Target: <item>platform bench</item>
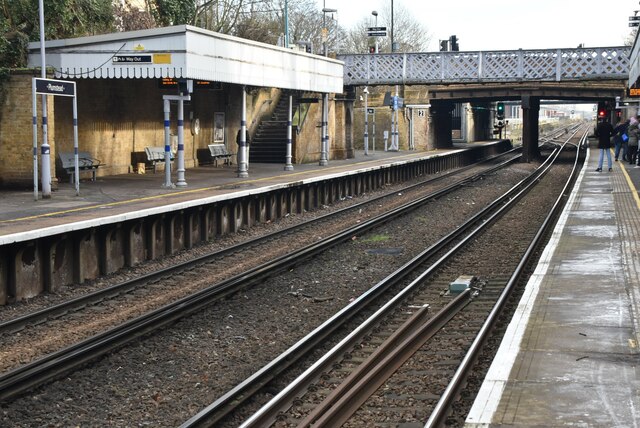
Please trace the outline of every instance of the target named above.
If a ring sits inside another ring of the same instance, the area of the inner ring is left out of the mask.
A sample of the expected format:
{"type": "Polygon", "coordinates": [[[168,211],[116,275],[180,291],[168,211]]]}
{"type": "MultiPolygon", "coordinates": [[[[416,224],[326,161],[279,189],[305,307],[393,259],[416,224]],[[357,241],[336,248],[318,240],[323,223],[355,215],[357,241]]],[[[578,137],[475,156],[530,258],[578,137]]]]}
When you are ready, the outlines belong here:
{"type": "MultiPolygon", "coordinates": [[[[89,152],[78,152],[78,164],[79,172],[83,172],[87,171],[92,173],[92,181],[96,181],[96,172],[99,167],[103,165],[98,159],[93,158],[89,152]]],[[[60,152],[59,157],[62,163],[62,167],[70,177],[70,183],[74,183],[75,173],[75,158],[73,152],[60,152]]]]}
{"type": "Polygon", "coordinates": [[[227,148],[224,144],[209,144],[208,147],[213,161],[216,167],[218,163],[218,159],[223,159],[225,165],[232,165],[233,161],[233,157],[236,153],[228,153],[227,148]]]}
{"type": "MultiPolygon", "coordinates": [[[[156,169],[157,165],[165,162],[165,147],[145,147],[145,151],[148,161],[152,163],[154,175],[156,173],[156,169]]],[[[172,163],[174,160],[174,156],[173,152],[170,152],[170,159],[172,163]]]]}

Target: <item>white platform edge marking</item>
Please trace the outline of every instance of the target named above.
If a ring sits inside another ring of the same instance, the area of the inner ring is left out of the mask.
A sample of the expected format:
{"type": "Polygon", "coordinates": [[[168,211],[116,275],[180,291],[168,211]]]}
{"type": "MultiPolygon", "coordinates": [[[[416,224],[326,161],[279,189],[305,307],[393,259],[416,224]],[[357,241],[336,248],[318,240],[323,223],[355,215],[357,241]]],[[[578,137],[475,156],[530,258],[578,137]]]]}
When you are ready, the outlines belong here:
{"type": "MultiPolygon", "coordinates": [[[[282,183],[215,196],[202,198],[145,209],[64,224],[3,235],[0,235],[0,246],[37,239],[63,233],[127,221],[154,215],[191,208],[195,206],[204,205],[226,200],[264,193],[275,190],[283,189],[298,185],[310,184],[332,179],[374,171],[414,162],[423,158],[400,160],[373,166],[364,167],[302,179],[287,181],[282,183]]],[[[464,151],[463,149],[456,149],[442,154],[435,154],[427,156],[423,159],[429,159],[452,155],[464,151]]],[[[266,180],[273,177],[267,177],[256,180],[259,181],[266,180]]],[[[173,194],[167,192],[167,197],[173,194]]],[[[91,208],[100,209],[100,206],[91,208]]]]}
{"type": "Polygon", "coordinates": [[[587,171],[590,151],[588,150],[584,164],[570,197],[557,223],[549,242],[543,252],[534,272],[527,284],[523,295],[501,342],[497,355],[500,359],[494,359],[465,422],[465,427],[474,427],[489,426],[500,402],[505,387],[519,351],[523,336],[527,326],[538,292],[550,265],[550,261],[556,250],[570,213],[573,208],[586,171],[587,171]]]}

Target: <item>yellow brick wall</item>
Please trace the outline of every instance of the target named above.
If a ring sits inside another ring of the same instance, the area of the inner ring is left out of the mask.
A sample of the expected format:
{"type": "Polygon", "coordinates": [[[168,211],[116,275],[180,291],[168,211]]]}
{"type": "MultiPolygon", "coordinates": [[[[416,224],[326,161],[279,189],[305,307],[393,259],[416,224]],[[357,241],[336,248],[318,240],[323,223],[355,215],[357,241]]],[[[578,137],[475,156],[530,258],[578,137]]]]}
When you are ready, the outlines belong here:
{"type": "MultiPolygon", "coordinates": [[[[8,79],[0,82],[0,186],[8,187],[33,188],[33,155],[32,98],[32,73],[13,71],[8,79]]],[[[48,96],[48,142],[51,147],[51,167],[53,172],[55,157],[55,123],[53,97],[48,96]]],[[[43,141],[41,123],[42,110],[41,101],[42,97],[38,94],[37,99],[38,135],[38,156],[40,153],[40,147],[43,141]]],[[[41,169],[40,157],[38,157],[38,169],[41,169]]]]}
{"type": "MultiPolygon", "coordinates": [[[[78,80],[78,110],[79,150],[87,151],[106,165],[98,170],[98,176],[124,174],[132,171],[132,152],[144,152],[144,148],[150,146],[164,146],[164,109],[163,95],[177,95],[177,90],[159,88],[157,79],[98,79],[78,80]]],[[[207,145],[213,143],[214,112],[225,112],[227,121],[227,140],[231,138],[235,146],[235,134],[230,137],[230,112],[239,109],[236,105],[239,101],[229,101],[230,97],[225,90],[209,90],[196,88],[189,101],[184,104],[184,128],[185,164],[187,168],[195,166],[198,149],[207,149],[207,145]],[[200,120],[200,133],[194,136],[191,131],[191,118],[200,120]]],[[[60,150],[73,151],[72,105],[61,99],[56,101],[59,127],[57,137],[60,150]]],[[[171,102],[170,131],[175,137],[178,133],[177,119],[178,103],[171,102]]]]}
{"type": "MultiPolygon", "coordinates": [[[[157,79],[77,79],[78,129],[79,150],[88,152],[104,164],[97,172],[98,176],[125,174],[134,171],[133,153],[143,154],[146,146],[164,146],[163,95],[176,95],[176,89],[160,89],[157,79]]],[[[33,183],[33,153],[31,85],[32,73],[13,73],[7,81],[3,82],[0,113],[0,187],[17,185],[29,188],[33,183]]],[[[224,112],[226,124],[225,141],[231,152],[236,152],[235,138],[241,120],[241,85],[223,85],[223,90],[196,89],[184,110],[185,166],[189,168],[197,165],[197,149],[207,149],[207,145],[213,143],[214,112],[224,112]],[[191,118],[199,118],[200,130],[198,135],[191,134],[191,118]]],[[[57,152],[73,152],[73,98],[48,96],[49,141],[51,152],[52,184],[55,190],[56,181],[66,181],[66,173],[56,166],[57,152]]],[[[321,103],[312,105],[302,133],[297,136],[296,162],[317,162],[320,154],[320,128],[314,126],[321,121],[321,103]]],[[[279,95],[278,89],[252,89],[247,96],[247,124],[253,132],[260,118],[269,117],[279,95]]],[[[329,139],[333,158],[345,158],[345,142],[343,136],[329,139]]],[[[335,111],[332,101],[329,109],[330,135],[334,135],[334,123],[343,112],[335,111]]],[[[171,133],[177,136],[177,104],[171,103],[171,133]]],[[[38,95],[38,154],[42,141],[40,122],[41,108],[38,95]]]]}

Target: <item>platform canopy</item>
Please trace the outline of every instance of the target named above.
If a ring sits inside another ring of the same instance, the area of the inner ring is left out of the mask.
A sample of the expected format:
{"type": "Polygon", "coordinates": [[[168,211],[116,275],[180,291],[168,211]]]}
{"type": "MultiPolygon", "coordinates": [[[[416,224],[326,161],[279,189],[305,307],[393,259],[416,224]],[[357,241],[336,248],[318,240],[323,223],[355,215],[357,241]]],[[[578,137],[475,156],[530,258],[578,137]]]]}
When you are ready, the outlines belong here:
{"type": "MultiPolygon", "coordinates": [[[[56,77],[74,79],[85,78],[96,79],[119,78],[149,79],[170,78],[179,78],[244,85],[329,93],[343,93],[343,62],[320,56],[226,35],[186,25],[145,30],[114,33],[104,35],[49,41],[45,42],[45,54],[47,67],[53,67],[56,77]]],[[[37,67],[41,65],[40,42],[29,43],[29,67],[37,67]]]]}

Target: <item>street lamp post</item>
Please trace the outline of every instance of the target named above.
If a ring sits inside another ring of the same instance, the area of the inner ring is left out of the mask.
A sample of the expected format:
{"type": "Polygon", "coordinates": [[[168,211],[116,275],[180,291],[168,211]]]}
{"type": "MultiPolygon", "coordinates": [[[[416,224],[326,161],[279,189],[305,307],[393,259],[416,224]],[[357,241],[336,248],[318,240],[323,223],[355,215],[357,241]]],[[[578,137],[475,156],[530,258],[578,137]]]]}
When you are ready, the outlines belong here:
{"type": "Polygon", "coordinates": [[[394,43],[394,2],[395,1],[391,0],[391,47],[391,52],[393,53],[395,48],[394,43]]]}
{"type": "MultiPolygon", "coordinates": [[[[50,156],[50,147],[48,143],[48,119],[47,94],[42,94],[42,128],[43,142],[41,146],[41,155],[42,169],[41,173],[42,189],[42,195],[43,199],[47,199],[51,198],[51,179],[50,156]]],[[[40,45],[41,57],[41,77],[46,80],[45,38],[44,21],[44,0],[39,0],[40,45]]],[[[34,174],[37,180],[37,148],[34,154],[34,174]]],[[[35,193],[37,200],[37,187],[35,193]]]]}
{"type": "Polygon", "coordinates": [[[285,28],[285,35],[284,40],[285,44],[284,48],[289,48],[289,39],[288,10],[288,0],[285,0],[284,22],[285,28]]]}
{"type": "MultiPolygon", "coordinates": [[[[328,92],[323,95],[323,101],[321,141],[321,153],[319,163],[320,166],[326,166],[328,163],[328,139],[329,141],[328,132],[328,92]]],[[[322,38],[323,42],[323,53],[326,58],[328,56],[327,41],[328,35],[328,31],[326,27],[326,13],[332,13],[337,12],[337,9],[326,8],[326,1],[323,1],[323,30],[322,38]]]]}
{"type": "MultiPolygon", "coordinates": [[[[375,40],[375,52],[376,54],[379,53],[379,49],[378,38],[376,35],[375,40]]],[[[372,10],[372,14],[375,18],[375,27],[379,26],[378,25],[377,19],[378,15],[378,12],[374,10],[373,12],[372,10]]]]}

